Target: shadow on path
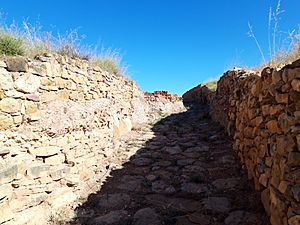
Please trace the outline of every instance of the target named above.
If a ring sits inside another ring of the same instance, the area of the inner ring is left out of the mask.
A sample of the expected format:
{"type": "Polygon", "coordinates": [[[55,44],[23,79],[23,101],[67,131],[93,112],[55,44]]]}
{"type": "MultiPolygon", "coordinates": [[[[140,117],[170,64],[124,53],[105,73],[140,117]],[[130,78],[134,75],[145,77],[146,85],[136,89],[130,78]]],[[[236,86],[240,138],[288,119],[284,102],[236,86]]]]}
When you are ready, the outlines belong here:
{"type": "Polygon", "coordinates": [[[208,117],[207,108],[203,107],[167,117],[154,125],[151,130],[145,130],[137,131],[140,138],[136,140],[131,140],[132,144],[128,148],[135,142],[141,142],[144,136],[154,132],[155,136],[144,144],[128,162],[124,164],[122,169],[112,171],[102,187],[97,193],[91,194],[83,204],[76,209],[77,217],[77,223],[82,224],[113,225],[217,225],[265,225],[269,224],[260,201],[259,195],[254,191],[252,183],[248,180],[232,150],[230,140],[225,134],[222,128],[208,117]]]}

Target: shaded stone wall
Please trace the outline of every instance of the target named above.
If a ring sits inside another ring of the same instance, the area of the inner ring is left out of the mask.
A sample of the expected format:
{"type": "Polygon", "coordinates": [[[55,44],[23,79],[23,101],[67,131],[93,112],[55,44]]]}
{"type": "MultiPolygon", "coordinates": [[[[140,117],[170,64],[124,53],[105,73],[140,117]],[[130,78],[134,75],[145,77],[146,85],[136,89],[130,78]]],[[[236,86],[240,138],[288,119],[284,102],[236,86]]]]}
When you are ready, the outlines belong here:
{"type": "MultiPolygon", "coordinates": [[[[0,59],[0,223],[13,224],[45,224],[44,219],[49,218],[53,212],[79,198],[99,189],[103,179],[114,168],[110,163],[109,157],[113,152],[118,150],[118,138],[130,131],[133,126],[147,122],[157,115],[135,83],[121,76],[117,76],[101,70],[99,67],[91,66],[87,61],[55,55],[45,55],[33,59],[28,59],[21,57],[11,57],[0,59]]],[[[171,104],[178,103],[177,111],[183,110],[183,106],[180,100],[171,103],[169,99],[165,101],[171,104]]],[[[172,113],[166,108],[162,107],[162,111],[166,113],[172,113]]]]}
{"type": "MultiPolygon", "coordinates": [[[[300,224],[300,116],[300,61],[297,61],[279,70],[270,68],[266,68],[259,74],[252,71],[240,70],[226,72],[219,81],[217,91],[208,103],[210,104],[210,113],[213,119],[220,122],[226,129],[233,139],[233,147],[240,159],[244,167],[248,173],[248,177],[254,181],[256,189],[260,191],[263,204],[270,218],[272,225],[293,225],[300,224]]],[[[202,91],[203,98],[209,98],[202,91]]],[[[201,103],[198,98],[194,101],[201,103]]]]}

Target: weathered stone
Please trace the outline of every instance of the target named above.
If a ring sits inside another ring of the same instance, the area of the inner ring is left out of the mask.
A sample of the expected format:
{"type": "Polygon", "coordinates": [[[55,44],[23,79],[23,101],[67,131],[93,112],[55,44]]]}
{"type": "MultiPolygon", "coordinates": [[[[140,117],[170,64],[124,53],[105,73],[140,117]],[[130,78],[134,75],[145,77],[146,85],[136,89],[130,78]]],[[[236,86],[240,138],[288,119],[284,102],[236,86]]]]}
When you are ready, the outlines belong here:
{"type": "Polygon", "coordinates": [[[16,113],[21,111],[21,101],[13,98],[5,98],[0,101],[0,110],[7,113],[16,113]]]}
{"type": "Polygon", "coordinates": [[[168,146],[164,148],[165,151],[172,155],[181,153],[182,152],[181,148],[177,145],[176,146],[170,147],[168,146]]]}
{"type": "Polygon", "coordinates": [[[225,225],[233,225],[250,224],[255,223],[256,221],[255,215],[249,213],[244,211],[238,210],[240,211],[235,211],[231,212],[227,218],[225,220],[225,225]]]}
{"type": "Polygon", "coordinates": [[[41,101],[40,100],[40,97],[38,95],[32,94],[28,94],[26,95],[25,96],[26,100],[37,102],[41,101]]]}
{"type": "Polygon", "coordinates": [[[105,209],[110,209],[118,207],[120,209],[129,204],[131,199],[129,195],[124,193],[113,193],[115,194],[110,194],[102,196],[101,197],[98,202],[98,206],[105,209]]]}
{"type": "Polygon", "coordinates": [[[7,66],[7,70],[13,72],[28,72],[29,69],[27,59],[21,56],[16,56],[12,57],[6,57],[5,61],[7,66]]]}
{"type": "Polygon", "coordinates": [[[65,165],[60,165],[62,166],[57,166],[56,169],[50,171],[49,174],[51,178],[55,181],[57,181],[67,176],[65,175],[70,173],[70,167],[68,167],[65,165]]]}
{"type": "Polygon", "coordinates": [[[17,177],[18,169],[17,165],[9,165],[4,168],[0,169],[0,184],[2,184],[10,182],[17,177]]]}
{"type": "Polygon", "coordinates": [[[14,88],[14,84],[11,74],[7,72],[7,71],[2,68],[0,68],[0,85],[1,89],[6,90],[13,90],[14,88]]]}
{"type": "Polygon", "coordinates": [[[282,71],[280,71],[274,70],[272,73],[272,84],[276,84],[282,80],[282,71]]]}
{"type": "Polygon", "coordinates": [[[59,165],[64,163],[65,161],[65,155],[63,154],[59,154],[61,153],[45,158],[45,163],[51,165],[59,165]]]}
{"type": "Polygon", "coordinates": [[[33,93],[37,91],[40,86],[40,78],[32,74],[28,73],[21,75],[15,82],[15,85],[17,90],[25,93],[33,93]]]}
{"type": "Polygon", "coordinates": [[[218,189],[221,190],[232,189],[239,184],[239,179],[235,178],[229,178],[225,179],[219,179],[215,180],[212,184],[218,189]]]}
{"type": "Polygon", "coordinates": [[[258,97],[262,89],[262,83],[261,79],[258,79],[255,84],[254,83],[251,89],[251,91],[252,95],[257,97],[257,95],[258,97]]]}
{"type": "Polygon", "coordinates": [[[300,92],[300,80],[296,79],[294,79],[291,83],[293,90],[300,92]]]}
{"type": "Polygon", "coordinates": [[[36,113],[38,111],[37,104],[31,101],[25,101],[24,104],[25,110],[25,114],[29,115],[30,114],[36,113]]]}
{"type": "Polygon", "coordinates": [[[270,192],[268,188],[267,188],[261,192],[261,198],[264,208],[266,211],[269,216],[271,214],[270,209],[270,192]]]}
{"type": "Polygon", "coordinates": [[[275,133],[280,134],[281,132],[280,127],[279,129],[278,122],[276,120],[272,120],[266,123],[266,127],[271,133],[275,133]]]}
{"type": "Polygon", "coordinates": [[[288,224],[291,225],[299,225],[300,223],[300,215],[296,215],[294,216],[290,218],[289,217],[288,224]]]}
{"type": "Polygon", "coordinates": [[[69,190],[65,192],[61,191],[60,190],[58,194],[57,192],[54,196],[58,196],[57,197],[51,200],[49,200],[51,207],[54,209],[62,208],[62,207],[75,201],[79,196],[74,193],[70,190],[69,190]]]}
{"type": "Polygon", "coordinates": [[[47,176],[49,174],[50,166],[48,165],[39,164],[35,165],[29,166],[27,170],[26,169],[26,174],[31,177],[33,178],[37,178],[47,176]]]}
{"type": "Polygon", "coordinates": [[[162,223],[160,220],[158,215],[153,209],[149,208],[139,209],[134,215],[133,220],[133,225],[144,225],[148,224],[155,225],[161,225],[162,223]]]}
{"type": "Polygon", "coordinates": [[[291,116],[289,116],[285,113],[283,113],[279,115],[278,119],[278,123],[282,131],[285,133],[289,132],[290,128],[295,125],[295,121],[293,117],[291,116]]]}
{"type": "Polygon", "coordinates": [[[231,205],[227,198],[223,197],[210,197],[203,200],[204,206],[206,209],[211,210],[214,212],[219,213],[225,213],[229,211],[230,211],[231,205]]]}
{"type": "Polygon", "coordinates": [[[265,187],[267,187],[268,183],[268,176],[267,178],[266,174],[262,174],[259,178],[259,183],[263,185],[265,187]]]}
{"type": "Polygon", "coordinates": [[[88,224],[97,224],[101,225],[118,224],[122,223],[124,224],[128,218],[128,212],[124,210],[118,210],[116,211],[112,211],[107,214],[103,215],[104,216],[99,216],[95,218],[91,221],[90,220],[88,224]]]}
{"type": "Polygon", "coordinates": [[[13,119],[10,115],[6,115],[0,114],[0,129],[5,129],[13,125],[14,124],[14,120],[13,119]]]}
{"type": "Polygon", "coordinates": [[[6,68],[7,66],[5,62],[1,60],[0,63],[0,67],[6,68]]]}
{"type": "Polygon", "coordinates": [[[3,202],[5,203],[0,204],[0,224],[1,224],[14,218],[14,214],[11,209],[9,205],[9,202],[7,201],[3,202]]]}
{"type": "Polygon", "coordinates": [[[281,136],[277,136],[276,139],[276,150],[278,154],[283,155],[287,152],[290,152],[294,150],[295,144],[293,138],[291,136],[287,136],[283,135],[281,136]]]}
{"type": "Polygon", "coordinates": [[[61,150],[61,148],[56,146],[43,146],[45,147],[32,148],[28,151],[32,154],[38,157],[45,157],[52,156],[59,153],[61,150]]]}
{"type": "Polygon", "coordinates": [[[204,193],[208,192],[208,188],[207,185],[203,184],[191,183],[184,183],[181,188],[181,189],[183,192],[197,194],[204,193]]]}
{"type": "Polygon", "coordinates": [[[1,185],[0,186],[0,201],[4,198],[10,195],[11,195],[12,191],[12,187],[11,184],[3,184],[1,185]]]}
{"type": "Polygon", "coordinates": [[[57,99],[57,96],[55,92],[51,92],[51,91],[49,92],[43,92],[40,97],[41,97],[41,102],[48,102],[53,101],[57,99]]]}
{"type": "Polygon", "coordinates": [[[298,152],[290,152],[288,155],[288,159],[287,164],[290,166],[299,166],[300,164],[300,153],[298,152]]]}
{"type": "Polygon", "coordinates": [[[289,98],[289,94],[279,94],[277,92],[275,98],[278,103],[288,104],[289,98]]]}

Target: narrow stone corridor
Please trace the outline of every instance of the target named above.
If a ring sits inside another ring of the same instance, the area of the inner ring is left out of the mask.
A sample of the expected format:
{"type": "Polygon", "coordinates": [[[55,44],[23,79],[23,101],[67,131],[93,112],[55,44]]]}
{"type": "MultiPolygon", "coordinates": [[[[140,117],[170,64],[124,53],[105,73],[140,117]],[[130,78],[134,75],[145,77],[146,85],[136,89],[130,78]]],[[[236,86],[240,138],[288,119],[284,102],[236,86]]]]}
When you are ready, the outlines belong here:
{"type": "Polygon", "coordinates": [[[124,164],[113,170],[98,192],[90,195],[81,205],[76,208],[76,224],[115,225],[228,225],[268,225],[269,223],[260,201],[259,194],[254,191],[253,184],[248,179],[239,162],[231,148],[230,140],[225,134],[222,128],[208,117],[207,108],[200,108],[167,117],[152,126],[149,125],[132,131],[126,141],[121,141],[116,157],[120,160],[124,159],[124,164]],[[128,155],[132,155],[129,159],[128,155]]]}

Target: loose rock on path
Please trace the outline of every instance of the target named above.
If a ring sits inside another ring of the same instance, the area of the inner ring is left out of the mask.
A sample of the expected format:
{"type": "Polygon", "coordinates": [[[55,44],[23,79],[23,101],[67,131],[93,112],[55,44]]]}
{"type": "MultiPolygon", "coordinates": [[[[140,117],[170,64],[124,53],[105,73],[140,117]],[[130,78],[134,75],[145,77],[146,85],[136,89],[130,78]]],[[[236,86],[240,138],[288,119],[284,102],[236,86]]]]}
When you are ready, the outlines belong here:
{"type": "Polygon", "coordinates": [[[113,170],[98,192],[90,195],[83,204],[77,207],[76,211],[77,215],[76,224],[115,225],[255,225],[268,225],[269,223],[260,202],[259,195],[254,191],[253,184],[248,180],[232,150],[230,140],[224,133],[223,129],[208,118],[206,108],[190,110],[183,113],[170,116],[160,121],[152,127],[148,126],[140,130],[132,131],[128,137],[120,143],[117,159],[124,159],[124,164],[113,170]]]}

